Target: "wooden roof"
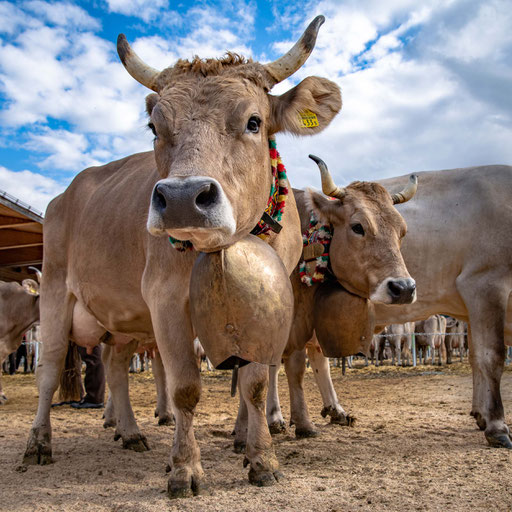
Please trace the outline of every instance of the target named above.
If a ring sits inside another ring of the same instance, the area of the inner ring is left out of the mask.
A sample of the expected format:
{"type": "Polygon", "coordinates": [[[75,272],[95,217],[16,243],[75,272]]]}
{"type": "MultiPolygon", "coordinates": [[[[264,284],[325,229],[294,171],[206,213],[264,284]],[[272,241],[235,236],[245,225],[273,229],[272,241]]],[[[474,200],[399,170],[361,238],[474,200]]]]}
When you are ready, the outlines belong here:
{"type": "Polygon", "coordinates": [[[43,214],[32,207],[7,193],[0,190],[0,279],[20,281],[28,277],[34,278],[34,274],[28,271],[27,266],[34,266],[41,268],[43,253],[43,239],[42,230],[43,214]]]}

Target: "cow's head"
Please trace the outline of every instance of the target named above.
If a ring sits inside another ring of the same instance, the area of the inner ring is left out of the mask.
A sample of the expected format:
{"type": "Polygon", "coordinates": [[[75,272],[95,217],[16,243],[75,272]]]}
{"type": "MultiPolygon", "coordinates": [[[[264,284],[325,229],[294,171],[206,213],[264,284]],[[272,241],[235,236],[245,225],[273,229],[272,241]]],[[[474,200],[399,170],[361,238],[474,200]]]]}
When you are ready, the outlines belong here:
{"type": "Polygon", "coordinates": [[[246,236],[259,221],[268,201],[271,179],[268,138],[280,130],[299,135],[311,135],[324,129],[342,107],[339,86],[326,79],[310,76],[282,96],[273,96],[268,93],[274,85],[290,76],[302,66],[313,50],[319,28],[325,19],[319,15],[309,26],[300,39],[288,53],[274,62],[263,65],[230,53],[225,58],[186,61],[180,60],[172,67],[159,71],[148,66],[132,51],[123,34],[118,37],[118,53],[128,72],[138,81],[155,92],[146,98],[149,126],[155,135],[154,146],[155,160],[161,179],[154,187],[147,226],[151,234],[191,241],[197,250],[212,251],[229,245],[246,236]],[[317,115],[318,126],[308,127],[300,119],[307,110],[317,115]]]}
{"type": "Polygon", "coordinates": [[[392,196],[379,184],[372,182],[355,182],[344,188],[335,185],[325,163],[317,157],[311,156],[320,168],[322,179],[322,190],[329,198],[317,192],[308,190],[308,199],[310,206],[322,223],[333,225],[333,234],[330,250],[330,262],[332,271],[340,283],[351,292],[376,302],[388,304],[406,304],[414,302],[416,298],[416,286],[405,265],[400,249],[402,240],[406,233],[406,223],[393,205],[412,199],[417,187],[417,176],[411,176],[409,185],[401,192],[392,196]]]}

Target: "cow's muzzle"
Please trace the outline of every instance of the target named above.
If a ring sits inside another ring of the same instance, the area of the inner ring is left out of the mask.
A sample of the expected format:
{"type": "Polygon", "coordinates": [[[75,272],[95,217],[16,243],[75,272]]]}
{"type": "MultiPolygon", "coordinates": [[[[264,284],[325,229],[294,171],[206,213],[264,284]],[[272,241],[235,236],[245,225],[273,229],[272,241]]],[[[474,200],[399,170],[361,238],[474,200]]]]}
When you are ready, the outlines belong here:
{"type": "Polygon", "coordinates": [[[213,229],[224,231],[226,235],[232,235],[236,229],[236,225],[231,206],[219,182],[211,178],[200,176],[192,176],[190,177],[176,177],[160,180],[153,189],[148,219],[148,230],[153,234],[159,235],[177,230],[181,232],[186,231],[192,233],[196,230],[213,229]]]}
{"type": "Polygon", "coordinates": [[[382,281],[373,294],[371,294],[370,299],[373,302],[378,302],[388,304],[412,304],[416,299],[416,282],[411,278],[389,278],[382,281]]]}

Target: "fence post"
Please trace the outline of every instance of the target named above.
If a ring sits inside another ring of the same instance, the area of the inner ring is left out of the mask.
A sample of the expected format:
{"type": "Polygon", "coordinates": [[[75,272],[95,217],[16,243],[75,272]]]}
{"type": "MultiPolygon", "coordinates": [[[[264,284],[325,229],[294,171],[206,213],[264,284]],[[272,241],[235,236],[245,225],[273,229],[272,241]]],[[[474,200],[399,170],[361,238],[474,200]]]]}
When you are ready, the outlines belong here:
{"type": "Polygon", "coordinates": [[[411,335],[412,339],[411,340],[411,346],[413,362],[413,367],[416,367],[417,365],[416,346],[415,339],[415,335],[414,331],[411,335]]]}

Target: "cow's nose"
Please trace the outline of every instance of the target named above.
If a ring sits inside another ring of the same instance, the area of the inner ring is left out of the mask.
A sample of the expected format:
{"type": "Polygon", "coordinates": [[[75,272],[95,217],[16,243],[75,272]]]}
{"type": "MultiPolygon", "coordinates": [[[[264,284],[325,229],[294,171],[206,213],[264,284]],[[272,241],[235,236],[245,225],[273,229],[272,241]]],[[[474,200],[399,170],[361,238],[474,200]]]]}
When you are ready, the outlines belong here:
{"type": "Polygon", "coordinates": [[[388,281],[388,292],[392,300],[392,304],[409,304],[413,302],[415,298],[416,290],[416,284],[413,279],[407,278],[409,279],[400,279],[392,280],[388,281]]]}
{"type": "Polygon", "coordinates": [[[205,179],[200,181],[195,180],[186,184],[182,181],[172,182],[167,181],[158,183],[155,187],[153,195],[153,206],[162,216],[166,216],[168,212],[176,213],[176,206],[186,207],[184,213],[190,213],[190,210],[196,210],[203,213],[209,209],[214,209],[220,196],[218,183],[211,179],[205,179]]]}
{"type": "Polygon", "coordinates": [[[167,178],[157,183],[153,191],[151,203],[151,215],[155,216],[160,227],[166,230],[192,228],[204,228],[229,227],[228,232],[232,228],[231,224],[234,224],[231,207],[220,184],[213,178],[195,176],[180,178],[167,178]]]}

